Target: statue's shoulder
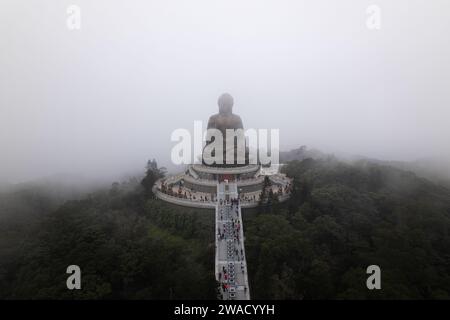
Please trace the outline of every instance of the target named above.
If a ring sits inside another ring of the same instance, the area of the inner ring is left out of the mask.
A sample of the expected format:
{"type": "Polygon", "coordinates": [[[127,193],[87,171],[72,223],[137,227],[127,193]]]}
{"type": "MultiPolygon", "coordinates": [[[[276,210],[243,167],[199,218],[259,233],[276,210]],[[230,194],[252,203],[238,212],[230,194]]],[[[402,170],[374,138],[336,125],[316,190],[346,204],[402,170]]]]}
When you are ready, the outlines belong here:
{"type": "Polygon", "coordinates": [[[216,122],[219,117],[219,114],[213,114],[215,115],[211,115],[208,121],[208,129],[213,128],[217,127],[216,126],[216,122]]]}
{"type": "Polygon", "coordinates": [[[238,115],[233,113],[232,115],[232,119],[235,120],[241,120],[241,117],[238,115]]]}
{"type": "Polygon", "coordinates": [[[215,114],[211,115],[209,119],[211,120],[215,120],[221,116],[218,112],[217,114],[215,114]]]}
{"type": "Polygon", "coordinates": [[[235,125],[235,127],[239,128],[243,128],[243,123],[241,117],[239,115],[233,114],[233,116],[232,120],[235,125]]]}
{"type": "Polygon", "coordinates": [[[209,123],[214,123],[221,118],[221,115],[219,114],[213,114],[215,115],[211,115],[209,119],[209,123]]]}

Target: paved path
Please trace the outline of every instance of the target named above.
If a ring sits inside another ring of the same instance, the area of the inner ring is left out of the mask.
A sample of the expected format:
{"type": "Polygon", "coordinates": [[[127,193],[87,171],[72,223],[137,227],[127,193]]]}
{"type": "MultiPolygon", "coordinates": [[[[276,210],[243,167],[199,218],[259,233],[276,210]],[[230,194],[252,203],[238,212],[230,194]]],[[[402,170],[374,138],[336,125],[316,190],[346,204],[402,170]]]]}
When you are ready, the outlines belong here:
{"type": "Polygon", "coordinates": [[[230,199],[238,199],[237,185],[235,182],[229,183],[222,182],[217,185],[217,201],[215,214],[216,226],[215,234],[216,240],[215,274],[217,279],[221,284],[220,291],[224,300],[249,300],[250,296],[245,252],[241,208],[240,204],[231,205],[230,199]],[[226,290],[223,290],[222,284],[229,286],[226,290]],[[219,203],[222,199],[222,204],[219,203]]]}

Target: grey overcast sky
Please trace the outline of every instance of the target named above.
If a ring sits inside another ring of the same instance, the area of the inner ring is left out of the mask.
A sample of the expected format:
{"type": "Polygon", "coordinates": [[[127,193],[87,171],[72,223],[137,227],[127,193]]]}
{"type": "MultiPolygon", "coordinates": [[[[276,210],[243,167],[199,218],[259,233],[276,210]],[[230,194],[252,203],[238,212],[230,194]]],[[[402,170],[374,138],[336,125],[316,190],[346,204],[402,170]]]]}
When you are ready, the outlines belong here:
{"type": "Polygon", "coordinates": [[[235,98],[234,112],[241,116],[246,128],[280,128],[281,149],[286,150],[304,145],[330,152],[342,152],[384,159],[411,160],[428,156],[448,156],[450,132],[450,0],[309,0],[220,0],[121,0],[1,0],[0,10],[0,182],[14,183],[60,173],[72,173],[103,177],[143,169],[147,159],[153,157],[168,166],[172,145],[170,134],[176,128],[193,129],[194,120],[206,121],[210,115],[217,112],[217,98],[223,92],[230,92],[235,98]],[[381,30],[368,30],[366,8],[373,3],[381,8],[381,30]],[[68,7],[71,3],[81,8],[81,30],[69,30],[66,25],[68,7]]]}

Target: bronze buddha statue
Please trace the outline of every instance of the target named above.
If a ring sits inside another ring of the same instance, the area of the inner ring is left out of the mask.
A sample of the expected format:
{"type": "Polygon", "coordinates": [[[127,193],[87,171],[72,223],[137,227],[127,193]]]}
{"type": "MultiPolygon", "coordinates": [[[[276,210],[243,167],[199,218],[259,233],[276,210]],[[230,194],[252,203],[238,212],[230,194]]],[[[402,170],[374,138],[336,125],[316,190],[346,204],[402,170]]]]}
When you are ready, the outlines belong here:
{"type": "MultiPolygon", "coordinates": [[[[237,148],[237,144],[240,142],[234,141],[232,146],[226,146],[227,134],[227,130],[233,130],[233,132],[239,129],[243,129],[243,123],[240,116],[232,113],[232,109],[234,102],[233,97],[228,93],[224,93],[218,98],[219,113],[212,115],[209,119],[207,129],[217,129],[222,133],[223,141],[223,163],[214,163],[208,165],[217,166],[242,166],[248,164],[248,152],[245,146],[245,140],[241,141],[244,145],[245,158],[243,164],[236,160],[238,155],[237,148]],[[226,152],[227,148],[232,148],[234,152],[234,156],[233,163],[226,163],[226,152]]],[[[210,140],[207,139],[205,148],[214,141],[214,138],[210,140]]],[[[205,154],[203,154],[203,164],[206,164],[204,160],[205,154]]]]}

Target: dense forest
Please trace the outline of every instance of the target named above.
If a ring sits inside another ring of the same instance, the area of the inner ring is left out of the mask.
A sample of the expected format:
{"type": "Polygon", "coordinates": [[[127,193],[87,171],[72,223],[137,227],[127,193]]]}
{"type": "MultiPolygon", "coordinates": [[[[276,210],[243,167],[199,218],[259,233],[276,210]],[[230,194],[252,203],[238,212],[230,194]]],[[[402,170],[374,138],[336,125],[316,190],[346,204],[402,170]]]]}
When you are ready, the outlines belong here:
{"type": "Polygon", "coordinates": [[[419,177],[413,173],[364,161],[351,164],[346,164],[331,157],[324,159],[308,159],[290,162],[284,169],[287,175],[294,177],[294,193],[286,207],[265,208],[244,221],[250,281],[254,298],[287,299],[450,299],[450,190],[419,177]],[[373,264],[379,265],[382,272],[382,290],[368,290],[366,286],[366,267],[373,264]]]}
{"type": "MultiPolygon", "coordinates": [[[[30,203],[31,207],[41,208],[40,219],[30,219],[31,226],[23,227],[23,223],[17,223],[14,218],[4,219],[1,224],[0,253],[0,299],[154,299],[215,299],[214,258],[214,216],[209,210],[198,210],[175,207],[154,199],[151,193],[151,187],[156,179],[162,175],[154,162],[149,162],[149,169],[141,184],[133,180],[120,184],[115,182],[109,190],[95,192],[84,199],[68,201],[55,210],[45,201],[39,206],[39,193],[35,195],[36,201],[30,203]],[[82,290],[66,290],[66,267],[73,264],[79,265],[82,272],[82,290]],[[8,249],[7,244],[13,245],[14,250],[8,249]]],[[[19,191],[9,197],[3,196],[2,203],[17,201],[18,197],[25,201],[30,198],[19,191]]]]}
{"type": "MultiPolygon", "coordinates": [[[[328,157],[290,161],[282,170],[294,179],[294,192],[289,202],[244,211],[244,226],[252,299],[450,299],[450,190],[407,171],[384,165],[361,161],[350,164],[328,157]],[[366,287],[366,267],[372,264],[380,265],[382,273],[382,289],[369,291],[366,287]]],[[[100,190],[76,200],[57,201],[47,194],[28,190],[0,195],[0,299],[73,299],[215,299],[214,260],[214,216],[212,211],[177,207],[155,199],[151,191],[154,181],[166,173],[151,161],[144,179],[112,184],[107,190],[100,190]],[[69,291],[66,287],[66,267],[72,264],[80,265],[82,272],[82,290],[69,291]]]]}

